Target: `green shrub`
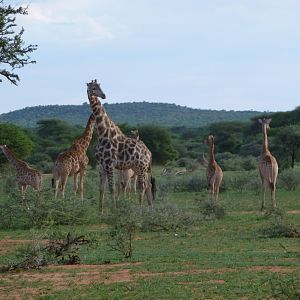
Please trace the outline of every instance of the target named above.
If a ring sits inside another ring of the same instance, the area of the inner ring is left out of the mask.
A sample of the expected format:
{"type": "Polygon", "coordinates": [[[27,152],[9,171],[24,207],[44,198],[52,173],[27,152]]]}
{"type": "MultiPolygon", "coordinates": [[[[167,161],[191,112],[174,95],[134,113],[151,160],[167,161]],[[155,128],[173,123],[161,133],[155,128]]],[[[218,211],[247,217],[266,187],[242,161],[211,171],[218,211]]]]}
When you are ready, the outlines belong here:
{"type": "Polygon", "coordinates": [[[32,227],[39,228],[51,225],[59,225],[82,224],[88,223],[90,219],[89,210],[86,203],[82,203],[79,201],[73,202],[73,199],[67,197],[64,201],[61,199],[54,199],[52,190],[46,190],[39,192],[28,190],[24,198],[23,198],[18,190],[13,190],[0,205],[0,229],[34,228],[32,227]]]}
{"type": "Polygon", "coordinates": [[[201,219],[199,215],[191,212],[187,212],[179,208],[174,204],[166,202],[164,203],[160,203],[157,205],[155,205],[153,209],[144,209],[143,213],[141,230],[146,231],[177,231],[182,229],[186,229],[191,226],[198,224],[201,219]]]}
{"type": "Polygon", "coordinates": [[[300,183],[300,168],[289,168],[291,169],[286,169],[281,172],[278,177],[279,177],[279,187],[283,188],[290,191],[291,190],[295,190],[299,187],[300,183]]]}
{"type": "Polygon", "coordinates": [[[299,300],[300,298],[300,282],[299,278],[292,276],[294,275],[285,276],[277,274],[273,276],[273,277],[270,281],[271,288],[272,292],[272,297],[275,299],[292,299],[299,300]]]}
{"type": "Polygon", "coordinates": [[[196,200],[196,202],[199,207],[200,212],[205,220],[219,219],[224,218],[226,214],[225,211],[224,207],[218,203],[214,203],[211,201],[203,197],[199,200],[196,200]]]}
{"type": "Polygon", "coordinates": [[[300,237],[300,233],[298,229],[293,225],[285,223],[282,213],[274,212],[276,213],[272,215],[272,219],[271,223],[268,227],[264,227],[259,230],[259,232],[263,237],[272,238],[283,237],[294,238],[298,238],[300,237]]]}

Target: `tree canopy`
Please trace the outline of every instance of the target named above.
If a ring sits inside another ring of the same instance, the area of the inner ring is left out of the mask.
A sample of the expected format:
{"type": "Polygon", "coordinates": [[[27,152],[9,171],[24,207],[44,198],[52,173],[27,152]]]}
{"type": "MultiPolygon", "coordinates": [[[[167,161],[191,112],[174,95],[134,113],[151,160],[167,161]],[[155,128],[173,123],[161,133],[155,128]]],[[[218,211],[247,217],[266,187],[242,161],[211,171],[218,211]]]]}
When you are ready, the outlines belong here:
{"type": "MultiPolygon", "coordinates": [[[[14,153],[17,157],[22,159],[28,156],[32,152],[34,144],[33,143],[29,136],[25,133],[23,129],[15,125],[11,124],[1,124],[0,122],[0,143],[4,145],[7,145],[14,153]]],[[[7,160],[6,159],[1,153],[0,158],[0,162],[4,162],[7,160]]]]}
{"type": "MultiPolygon", "coordinates": [[[[17,32],[16,15],[27,15],[27,7],[19,7],[15,8],[10,5],[5,5],[3,0],[0,0],[0,75],[4,77],[12,83],[16,85],[20,79],[18,75],[13,70],[24,67],[27,64],[35,63],[35,61],[30,59],[30,53],[37,49],[37,45],[25,45],[23,38],[24,28],[22,28],[17,32]]],[[[0,82],[2,82],[1,77],[0,82]]]]}

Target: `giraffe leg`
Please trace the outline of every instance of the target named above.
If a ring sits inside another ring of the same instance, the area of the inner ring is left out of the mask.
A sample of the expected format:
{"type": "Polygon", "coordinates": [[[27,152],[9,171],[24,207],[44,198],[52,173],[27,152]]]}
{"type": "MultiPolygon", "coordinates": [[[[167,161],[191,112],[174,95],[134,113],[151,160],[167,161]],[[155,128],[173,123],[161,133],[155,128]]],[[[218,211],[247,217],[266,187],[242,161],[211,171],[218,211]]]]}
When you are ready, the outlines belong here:
{"type": "Polygon", "coordinates": [[[54,194],[55,199],[57,199],[57,195],[60,188],[59,186],[60,184],[60,180],[56,180],[55,183],[55,196],[54,194]]]}
{"type": "Polygon", "coordinates": [[[81,199],[83,202],[83,198],[84,184],[84,178],[86,174],[86,170],[84,169],[80,171],[80,191],[81,199]]]}
{"type": "Polygon", "coordinates": [[[264,182],[262,182],[261,187],[260,195],[261,199],[261,206],[260,210],[262,211],[265,210],[265,186],[264,182]]]}
{"type": "Polygon", "coordinates": [[[153,200],[152,189],[152,185],[150,177],[149,178],[148,174],[144,174],[146,175],[146,194],[148,205],[148,206],[153,207],[153,200]]]}
{"type": "Polygon", "coordinates": [[[104,193],[106,178],[106,173],[102,165],[100,165],[99,168],[99,202],[99,212],[101,212],[101,214],[104,214],[104,193]]]}
{"type": "Polygon", "coordinates": [[[77,174],[74,174],[74,195],[75,197],[78,191],[78,177],[79,173],[75,173],[77,174]]]}
{"type": "Polygon", "coordinates": [[[275,210],[276,208],[275,196],[276,188],[274,183],[270,183],[271,195],[272,206],[272,210],[275,210]]]}
{"type": "Polygon", "coordinates": [[[142,206],[144,196],[145,192],[145,178],[143,173],[139,172],[138,175],[137,181],[139,193],[139,205],[142,206]]]}
{"type": "Polygon", "coordinates": [[[216,184],[215,187],[215,194],[214,192],[215,196],[215,203],[219,202],[218,201],[219,189],[219,185],[216,184]]]}
{"type": "MultiPolygon", "coordinates": [[[[115,209],[116,207],[116,202],[115,191],[114,174],[114,168],[112,167],[107,167],[106,170],[106,172],[108,180],[109,188],[111,195],[113,208],[115,209]]],[[[125,187],[126,189],[126,186],[125,187]]]]}
{"type": "Polygon", "coordinates": [[[61,189],[62,197],[64,200],[65,196],[65,190],[68,177],[68,175],[63,175],[61,178],[61,189]]]}

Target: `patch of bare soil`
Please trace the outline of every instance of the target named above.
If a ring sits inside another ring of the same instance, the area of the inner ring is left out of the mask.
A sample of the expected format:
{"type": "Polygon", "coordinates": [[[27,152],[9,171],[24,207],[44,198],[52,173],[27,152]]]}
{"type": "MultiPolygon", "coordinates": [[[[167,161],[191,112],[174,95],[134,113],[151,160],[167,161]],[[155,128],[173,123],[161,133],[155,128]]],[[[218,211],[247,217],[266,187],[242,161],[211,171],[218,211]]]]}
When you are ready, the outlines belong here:
{"type": "Polygon", "coordinates": [[[15,251],[15,249],[19,246],[23,244],[27,244],[31,242],[32,242],[32,240],[28,240],[14,239],[7,238],[0,240],[0,255],[1,255],[15,251]]]}
{"type": "Polygon", "coordinates": [[[43,269],[43,272],[38,272],[33,270],[14,273],[6,273],[0,274],[0,280],[3,286],[0,289],[0,299],[7,299],[11,296],[11,299],[34,299],[34,295],[51,294],[55,290],[64,290],[71,286],[79,285],[102,284],[110,284],[118,282],[128,282],[132,280],[131,270],[130,267],[142,264],[140,263],[121,263],[119,264],[95,265],[60,265],[50,266],[43,269]],[[41,284],[41,288],[23,288],[24,285],[36,284],[37,283],[41,284]]]}
{"type": "Polygon", "coordinates": [[[300,210],[291,210],[286,212],[289,214],[300,214],[300,210]]]}
{"type": "MultiPolygon", "coordinates": [[[[246,268],[231,268],[209,269],[195,269],[172,272],[140,272],[132,273],[131,267],[142,264],[138,262],[136,263],[127,263],[100,265],[58,265],[46,267],[41,271],[34,270],[0,274],[0,280],[1,284],[0,291],[0,299],[34,299],[35,296],[51,294],[55,291],[68,289],[71,286],[97,284],[108,284],[124,282],[128,282],[142,278],[162,276],[177,276],[191,274],[199,274],[203,273],[222,274],[229,272],[240,272],[241,270],[254,271],[263,271],[288,273],[300,269],[300,267],[266,266],[257,266],[246,268]],[[33,283],[35,287],[30,287],[33,283]],[[40,284],[37,289],[36,284],[40,284]],[[26,288],[23,286],[29,286],[26,288]]],[[[207,283],[224,284],[225,280],[214,279],[206,281],[207,283]]],[[[180,284],[197,284],[197,282],[177,282],[180,284]]]]}
{"type": "Polygon", "coordinates": [[[207,280],[209,281],[195,282],[177,282],[177,284],[182,285],[189,285],[200,284],[211,283],[224,284],[225,282],[225,280],[207,280]]]}

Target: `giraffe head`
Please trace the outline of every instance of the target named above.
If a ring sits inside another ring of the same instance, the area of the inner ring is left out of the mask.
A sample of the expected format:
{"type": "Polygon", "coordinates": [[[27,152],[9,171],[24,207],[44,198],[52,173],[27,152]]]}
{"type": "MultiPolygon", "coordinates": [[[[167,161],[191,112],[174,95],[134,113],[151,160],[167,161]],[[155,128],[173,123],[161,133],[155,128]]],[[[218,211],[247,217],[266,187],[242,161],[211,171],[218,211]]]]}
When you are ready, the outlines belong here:
{"type": "Polygon", "coordinates": [[[95,97],[99,97],[103,99],[106,99],[106,96],[101,89],[99,84],[96,79],[94,80],[93,80],[89,83],[87,83],[87,91],[89,99],[93,96],[95,97]]]}
{"type": "Polygon", "coordinates": [[[265,127],[268,131],[270,129],[270,125],[269,124],[271,123],[272,119],[270,118],[265,117],[262,119],[258,119],[258,121],[261,125],[262,123],[263,130],[265,127]]]}
{"type": "Polygon", "coordinates": [[[214,137],[212,133],[211,132],[205,140],[204,139],[204,144],[207,145],[212,145],[214,142],[214,137]]]}

